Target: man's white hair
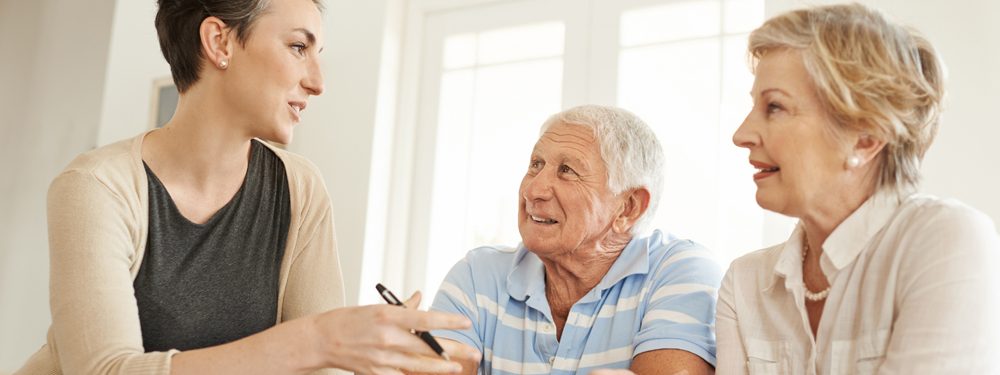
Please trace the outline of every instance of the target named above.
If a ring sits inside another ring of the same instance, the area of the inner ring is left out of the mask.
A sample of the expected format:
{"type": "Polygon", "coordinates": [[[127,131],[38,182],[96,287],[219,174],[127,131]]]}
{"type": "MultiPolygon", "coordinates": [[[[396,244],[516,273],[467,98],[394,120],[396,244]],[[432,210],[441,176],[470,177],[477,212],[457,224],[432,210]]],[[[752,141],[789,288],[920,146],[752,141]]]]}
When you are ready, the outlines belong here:
{"type": "Polygon", "coordinates": [[[608,187],[615,195],[630,189],[642,187],[649,191],[650,201],[647,209],[632,228],[632,235],[644,234],[657,209],[662,189],[664,157],[662,148],[655,134],[646,123],[633,113],[617,107],[592,105],[584,105],[568,109],[549,117],[541,127],[540,134],[544,134],[552,125],[560,123],[590,127],[593,131],[608,173],[608,187]]]}

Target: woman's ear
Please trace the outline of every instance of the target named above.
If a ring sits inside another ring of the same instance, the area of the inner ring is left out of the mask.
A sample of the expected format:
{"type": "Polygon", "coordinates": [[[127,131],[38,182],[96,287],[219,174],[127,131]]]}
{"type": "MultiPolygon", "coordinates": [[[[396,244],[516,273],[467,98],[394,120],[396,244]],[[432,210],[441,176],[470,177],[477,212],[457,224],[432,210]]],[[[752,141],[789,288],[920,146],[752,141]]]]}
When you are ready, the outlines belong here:
{"type": "Polygon", "coordinates": [[[222,20],[214,16],[210,16],[203,20],[199,30],[203,55],[209,63],[220,69],[225,69],[229,66],[232,55],[232,42],[229,36],[231,30],[227,26],[222,20]]]}
{"type": "Polygon", "coordinates": [[[640,187],[624,192],[621,210],[612,224],[613,230],[617,233],[623,234],[630,233],[635,224],[648,208],[650,201],[650,193],[646,188],[640,187]]]}
{"type": "Polygon", "coordinates": [[[848,157],[846,165],[849,170],[867,164],[876,158],[886,145],[885,141],[872,136],[866,132],[857,134],[852,147],[851,153],[848,157]]]}

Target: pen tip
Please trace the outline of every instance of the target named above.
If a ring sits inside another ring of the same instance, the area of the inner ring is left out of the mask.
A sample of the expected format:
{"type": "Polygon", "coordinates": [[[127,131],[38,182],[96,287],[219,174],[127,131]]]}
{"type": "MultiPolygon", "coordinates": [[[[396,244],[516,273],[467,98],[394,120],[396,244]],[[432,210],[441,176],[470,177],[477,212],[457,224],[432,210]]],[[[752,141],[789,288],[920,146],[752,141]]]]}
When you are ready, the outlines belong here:
{"type": "Polygon", "coordinates": [[[445,360],[450,361],[452,361],[447,353],[442,351],[441,355],[445,360]]]}

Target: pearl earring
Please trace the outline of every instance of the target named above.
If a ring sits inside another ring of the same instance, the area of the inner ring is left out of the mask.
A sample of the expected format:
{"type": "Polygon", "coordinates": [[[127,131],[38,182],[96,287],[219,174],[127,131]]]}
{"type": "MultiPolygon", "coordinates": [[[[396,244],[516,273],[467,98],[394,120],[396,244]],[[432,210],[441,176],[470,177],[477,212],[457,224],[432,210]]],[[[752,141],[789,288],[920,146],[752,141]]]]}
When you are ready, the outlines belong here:
{"type": "Polygon", "coordinates": [[[226,69],[228,66],[228,61],[226,60],[221,60],[219,63],[219,68],[222,69],[226,69]]]}
{"type": "Polygon", "coordinates": [[[848,169],[852,169],[858,167],[861,163],[861,161],[859,157],[855,155],[851,155],[853,156],[848,157],[846,163],[848,169]]]}

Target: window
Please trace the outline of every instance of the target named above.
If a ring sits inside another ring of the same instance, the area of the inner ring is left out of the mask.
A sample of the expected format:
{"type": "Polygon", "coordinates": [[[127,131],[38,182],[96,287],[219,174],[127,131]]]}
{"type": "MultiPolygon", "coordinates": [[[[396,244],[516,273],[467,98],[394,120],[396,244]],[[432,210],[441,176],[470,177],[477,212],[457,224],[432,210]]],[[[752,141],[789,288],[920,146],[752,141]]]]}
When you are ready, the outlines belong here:
{"type": "Polygon", "coordinates": [[[752,105],[749,93],[753,78],[749,71],[745,52],[748,33],[763,21],[763,0],[700,0],[696,1],[643,1],[624,5],[615,1],[608,11],[620,14],[618,46],[616,104],[636,113],[654,129],[664,149],[666,159],[664,192],[653,226],[699,242],[710,248],[724,267],[737,256],[762,246],[764,214],[754,201],[755,188],[745,150],[733,146],[731,137],[752,105]]]}
{"type": "Polygon", "coordinates": [[[427,13],[421,47],[421,70],[413,184],[410,193],[410,223],[406,234],[409,265],[403,282],[410,288],[424,290],[427,304],[448,270],[471,249],[483,245],[515,246],[520,240],[516,223],[518,202],[517,191],[540,125],[553,113],[580,103],[615,104],[638,114],[655,130],[666,152],[666,185],[653,227],[703,243],[715,251],[722,266],[741,254],[784,239],[790,229],[789,221],[768,216],[755,204],[753,182],[746,152],[733,146],[729,139],[750,107],[749,91],[753,79],[746,65],[745,48],[747,33],[763,21],[763,0],[589,0],[547,0],[543,1],[507,1],[427,13]],[[780,228],[776,237],[765,230],[768,224],[780,228]]]}
{"type": "MultiPolygon", "coordinates": [[[[474,244],[509,244],[517,239],[516,215],[517,189],[527,156],[534,144],[539,119],[561,108],[564,32],[564,24],[559,22],[541,23],[451,36],[445,39],[444,69],[441,75],[431,208],[429,246],[435,259],[458,260],[474,244]]],[[[425,283],[429,287],[438,284],[454,262],[428,262],[425,283]]]]}

